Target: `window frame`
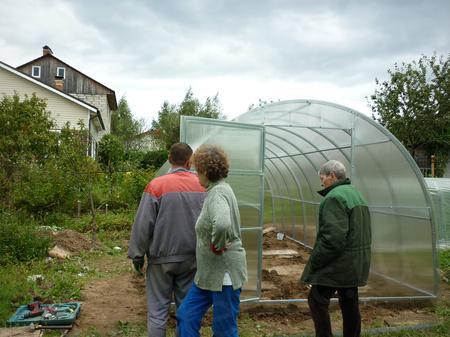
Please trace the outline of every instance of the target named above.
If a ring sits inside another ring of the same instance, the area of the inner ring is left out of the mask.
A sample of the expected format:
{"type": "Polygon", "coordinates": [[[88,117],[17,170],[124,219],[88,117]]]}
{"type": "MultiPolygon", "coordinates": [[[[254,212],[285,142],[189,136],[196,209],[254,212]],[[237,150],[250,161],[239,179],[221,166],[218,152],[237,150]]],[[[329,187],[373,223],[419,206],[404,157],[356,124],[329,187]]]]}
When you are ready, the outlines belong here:
{"type": "Polygon", "coordinates": [[[41,76],[41,66],[34,65],[33,64],[31,73],[32,77],[36,78],[40,78],[41,76]],[[34,73],[35,68],[36,69],[38,69],[38,74],[37,77],[34,73]]]}
{"type": "Polygon", "coordinates": [[[65,67],[57,67],[56,70],[56,76],[61,77],[63,78],[61,79],[65,79],[66,71],[65,72],[65,67]],[[59,70],[62,69],[63,71],[63,76],[59,76],[59,70]]]}

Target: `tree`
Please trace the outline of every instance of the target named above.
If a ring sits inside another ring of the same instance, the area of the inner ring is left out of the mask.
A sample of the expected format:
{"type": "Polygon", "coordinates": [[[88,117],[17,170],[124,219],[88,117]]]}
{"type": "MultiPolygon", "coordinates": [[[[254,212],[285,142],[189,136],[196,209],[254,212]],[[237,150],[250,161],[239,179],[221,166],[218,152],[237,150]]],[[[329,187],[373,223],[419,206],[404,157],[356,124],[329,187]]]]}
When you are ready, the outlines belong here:
{"type": "Polygon", "coordinates": [[[124,148],[118,137],[112,134],[107,135],[103,136],[98,145],[98,149],[97,158],[98,162],[106,168],[109,173],[112,173],[118,166],[124,157],[124,148]]]}
{"type": "MultiPolygon", "coordinates": [[[[109,187],[109,199],[111,199],[113,190],[113,174],[118,168],[120,164],[124,158],[124,149],[123,145],[117,136],[111,134],[103,136],[99,143],[97,157],[97,161],[106,169],[108,173],[109,187]]],[[[90,194],[90,198],[92,197],[90,194]]]]}
{"type": "Polygon", "coordinates": [[[221,109],[217,93],[213,98],[208,97],[203,105],[194,95],[190,87],[183,100],[179,105],[171,104],[167,101],[164,102],[158,114],[158,119],[152,121],[152,133],[162,149],[169,149],[171,145],[179,141],[180,118],[182,115],[218,119],[223,119],[224,117],[221,112],[221,109]]]}
{"type": "Polygon", "coordinates": [[[417,148],[425,148],[429,154],[435,154],[438,162],[438,170],[443,171],[442,165],[447,162],[450,145],[450,53],[447,58],[432,56],[431,58],[424,56],[410,63],[395,64],[394,69],[388,71],[389,79],[382,82],[376,79],[377,88],[374,94],[370,96],[369,103],[373,113],[373,118],[393,133],[403,144],[414,158],[417,148]]]}
{"type": "Polygon", "coordinates": [[[127,101],[124,95],[120,100],[118,105],[118,109],[112,113],[111,120],[111,133],[118,137],[123,144],[126,150],[128,150],[136,146],[135,138],[142,132],[144,125],[144,120],[135,120],[133,117],[127,101]]]}
{"type": "Polygon", "coordinates": [[[2,198],[8,199],[9,193],[16,180],[20,178],[24,168],[31,163],[39,163],[49,157],[54,150],[56,145],[56,134],[50,130],[56,126],[50,117],[50,113],[46,109],[46,102],[34,94],[30,97],[26,95],[22,99],[17,93],[12,96],[4,96],[0,103],[0,194],[2,198]]]}

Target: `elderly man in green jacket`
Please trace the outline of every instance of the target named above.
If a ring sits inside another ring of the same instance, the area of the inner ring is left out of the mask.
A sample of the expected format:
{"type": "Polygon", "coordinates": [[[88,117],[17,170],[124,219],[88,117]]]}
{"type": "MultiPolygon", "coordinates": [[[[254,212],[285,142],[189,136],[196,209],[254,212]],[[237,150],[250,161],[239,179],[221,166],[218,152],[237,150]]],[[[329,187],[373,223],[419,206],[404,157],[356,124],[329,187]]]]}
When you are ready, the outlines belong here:
{"type": "Polygon", "coordinates": [[[360,336],[361,328],[361,318],[359,309],[358,288],[367,284],[371,253],[371,229],[369,209],[366,202],[358,191],[351,185],[350,181],[346,176],[345,166],[337,160],[331,160],[321,166],[319,173],[321,184],[325,188],[317,193],[324,196],[319,208],[319,219],[318,230],[315,244],[309,260],[301,277],[301,281],[312,285],[308,298],[308,302],[315,327],[317,337],[331,337],[332,333],[329,313],[328,309],[331,297],[337,292],[343,319],[343,337],[355,337],[360,336]]]}

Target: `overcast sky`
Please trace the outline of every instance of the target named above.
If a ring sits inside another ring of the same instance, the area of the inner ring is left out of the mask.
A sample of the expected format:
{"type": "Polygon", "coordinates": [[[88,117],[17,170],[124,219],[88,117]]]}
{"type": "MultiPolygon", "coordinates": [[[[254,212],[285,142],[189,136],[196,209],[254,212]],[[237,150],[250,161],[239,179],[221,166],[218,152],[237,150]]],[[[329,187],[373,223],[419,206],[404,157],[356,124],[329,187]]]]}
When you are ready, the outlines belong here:
{"type": "Polygon", "coordinates": [[[366,97],[375,90],[375,78],[385,79],[395,62],[409,62],[424,55],[447,55],[450,51],[450,0],[391,0],[361,1],[243,0],[124,0],[120,1],[108,0],[1,0],[0,39],[0,60],[12,66],[18,66],[42,55],[42,46],[49,45],[57,57],[115,91],[118,100],[124,94],[135,117],[152,121],[165,100],[174,103],[180,103],[189,87],[201,101],[218,93],[223,113],[230,119],[246,111],[250,105],[258,100],[319,99],[344,105],[370,115],[366,97]]]}

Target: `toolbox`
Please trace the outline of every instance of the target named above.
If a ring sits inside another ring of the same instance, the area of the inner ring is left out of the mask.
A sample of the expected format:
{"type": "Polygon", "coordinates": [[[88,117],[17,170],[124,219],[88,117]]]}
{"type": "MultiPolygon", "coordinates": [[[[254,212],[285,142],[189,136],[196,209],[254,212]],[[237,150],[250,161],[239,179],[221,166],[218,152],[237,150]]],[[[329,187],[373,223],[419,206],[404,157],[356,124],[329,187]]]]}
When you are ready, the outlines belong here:
{"type": "Polygon", "coordinates": [[[73,302],[49,304],[42,304],[38,302],[33,302],[35,303],[20,306],[7,322],[7,326],[26,326],[31,324],[38,325],[47,326],[68,325],[72,325],[73,323],[79,316],[81,307],[81,303],[77,302],[73,302]]]}

